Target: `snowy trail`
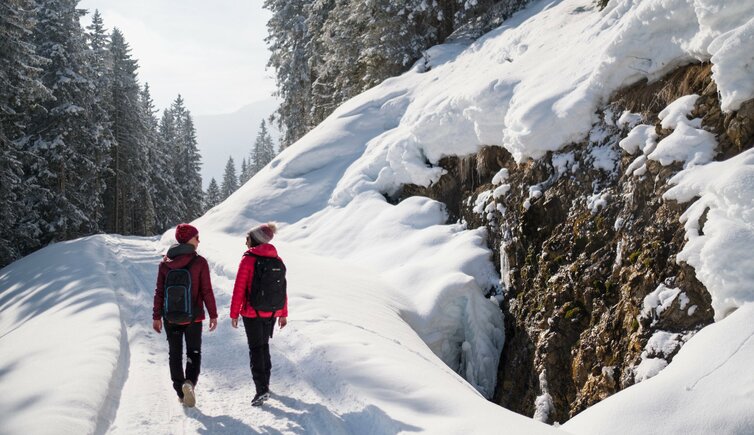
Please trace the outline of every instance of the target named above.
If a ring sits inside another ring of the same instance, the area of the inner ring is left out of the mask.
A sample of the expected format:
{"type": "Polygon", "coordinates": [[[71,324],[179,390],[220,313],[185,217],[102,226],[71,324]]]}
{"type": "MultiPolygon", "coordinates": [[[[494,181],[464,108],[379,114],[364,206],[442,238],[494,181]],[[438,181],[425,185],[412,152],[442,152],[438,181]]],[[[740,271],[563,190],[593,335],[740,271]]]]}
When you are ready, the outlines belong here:
{"type": "Polygon", "coordinates": [[[275,433],[380,434],[421,431],[431,428],[447,433],[462,431],[480,432],[479,417],[498,427],[519,427],[523,433],[547,433],[556,430],[490,404],[431,352],[417,334],[401,318],[392,291],[374,272],[344,261],[315,256],[287,245],[280,249],[289,269],[289,303],[292,309],[287,328],[277,329],[271,343],[273,366],[270,400],[261,409],[249,406],[253,391],[244,328],[233,329],[227,316],[238,253],[227,254],[228,242],[205,236],[204,255],[208,255],[220,318],[216,332],[203,331],[202,372],[197,390],[197,408],[188,409],[179,404],[171,388],[167,360],[167,345],[164,334],[158,336],[150,328],[153,287],[161,246],[155,240],[104,236],[113,256],[106,262],[115,291],[124,329],[119,369],[112,380],[108,403],[101,413],[97,433],[129,434],[152,433],[275,433]],[[453,401],[460,393],[477,400],[472,411],[454,408],[453,401]],[[457,418],[459,412],[467,414],[465,419],[457,418]]]}
{"type": "MultiPolygon", "coordinates": [[[[186,410],[177,400],[170,381],[166,338],[151,331],[151,312],[157,265],[166,246],[156,239],[102,235],[52,245],[5,267],[0,277],[0,433],[192,434],[203,433],[265,433],[388,434],[425,431],[436,433],[497,433],[504,427],[515,433],[565,433],[494,405],[440,359],[405,320],[405,299],[374,270],[345,259],[312,254],[298,244],[276,243],[289,269],[289,326],[276,332],[271,344],[273,367],[270,399],[261,410],[250,406],[253,390],[244,330],[231,328],[228,316],[231,293],[244,238],[205,230],[199,252],[209,259],[220,319],[218,330],[203,333],[202,372],[197,389],[198,407],[186,410]]],[[[456,304],[452,298],[445,301],[451,309],[456,304]]]]}
{"type": "MultiPolygon", "coordinates": [[[[202,372],[197,390],[198,404],[195,409],[187,409],[178,403],[170,385],[167,362],[167,346],[163,332],[158,338],[151,328],[150,317],[156,266],[160,259],[157,244],[142,241],[108,237],[108,243],[116,255],[118,268],[114,259],[108,265],[113,281],[123,284],[117,288],[117,295],[127,333],[127,347],[121,350],[130,362],[120,393],[117,413],[108,433],[210,433],[248,433],[291,432],[316,427],[316,419],[327,423],[331,427],[337,427],[339,416],[320,405],[322,398],[310,389],[293,363],[282,355],[279,345],[280,338],[272,341],[274,389],[272,399],[264,409],[254,409],[249,405],[253,390],[249,370],[247,349],[242,327],[237,330],[231,329],[227,315],[230,298],[230,286],[215,289],[222,324],[215,333],[204,330],[202,372]]],[[[284,331],[277,331],[277,337],[296,329],[295,321],[284,331]]],[[[225,281],[213,272],[214,282],[225,281]]]]}

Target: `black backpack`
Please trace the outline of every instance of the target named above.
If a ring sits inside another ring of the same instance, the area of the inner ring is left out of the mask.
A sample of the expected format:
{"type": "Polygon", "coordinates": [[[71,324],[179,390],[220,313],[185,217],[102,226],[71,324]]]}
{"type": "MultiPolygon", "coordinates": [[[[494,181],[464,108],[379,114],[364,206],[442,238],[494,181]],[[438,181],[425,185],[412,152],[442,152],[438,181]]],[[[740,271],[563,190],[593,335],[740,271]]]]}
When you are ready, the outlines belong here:
{"type": "Polygon", "coordinates": [[[247,289],[247,299],[248,305],[257,311],[275,312],[282,309],[285,305],[287,298],[287,282],[285,277],[286,271],[286,267],[280,259],[268,257],[247,253],[246,255],[252,256],[256,258],[251,285],[251,290],[247,289]]]}
{"type": "Polygon", "coordinates": [[[192,323],[195,317],[195,305],[192,300],[192,292],[191,294],[192,282],[190,268],[194,261],[199,256],[195,256],[184,268],[169,270],[165,279],[164,299],[164,317],[167,322],[174,323],[192,323]]]}

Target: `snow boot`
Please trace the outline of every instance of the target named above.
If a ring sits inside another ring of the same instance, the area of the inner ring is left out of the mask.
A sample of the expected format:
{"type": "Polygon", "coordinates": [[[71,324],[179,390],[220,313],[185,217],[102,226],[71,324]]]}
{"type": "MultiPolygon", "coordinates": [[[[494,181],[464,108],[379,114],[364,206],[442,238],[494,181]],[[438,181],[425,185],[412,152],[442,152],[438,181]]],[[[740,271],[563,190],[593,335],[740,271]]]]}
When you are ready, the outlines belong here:
{"type": "Polygon", "coordinates": [[[267,392],[261,393],[257,393],[254,397],[251,402],[252,406],[261,406],[270,396],[269,391],[267,392]]]}
{"type": "Polygon", "coordinates": [[[183,394],[184,392],[183,403],[184,405],[191,408],[195,406],[196,400],[194,389],[194,387],[191,381],[186,380],[183,384],[182,389],[183,394]]]}

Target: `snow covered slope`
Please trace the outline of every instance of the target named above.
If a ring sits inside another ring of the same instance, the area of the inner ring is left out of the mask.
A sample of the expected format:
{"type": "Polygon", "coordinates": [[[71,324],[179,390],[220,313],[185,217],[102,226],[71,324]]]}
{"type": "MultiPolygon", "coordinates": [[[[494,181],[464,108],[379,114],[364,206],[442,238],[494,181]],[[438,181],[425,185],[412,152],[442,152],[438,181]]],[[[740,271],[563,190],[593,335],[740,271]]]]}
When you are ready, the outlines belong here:
{"type": "MultiPolygon", "coordinates": [[[[209,259],[222,316],[219,331],[205,335],[203,374],[199,389],[199,408],[185,413],[171,395],[164,338],[148,331],[155,267],[173,235],[169,232],[159,241],[101,236],[52,246],[0,270],[0,415],[7,433],[168,432],[221,432],[392,433],[424,430],[434,433],[564,433],[490,404],[503,339],[502,318],[496,304],[482,296],[499,281],[484,243],[485,232],[447,224],[443,204],[416,197],[391,206],[385,199],[404,183],[428,185],[443,173],[433,165],[441,156],[472,153],[483,145],[503,145],[518,159],[535,158],[588,134],[596,109],[615,89],[643,78],[652,79],[680,65],[697,60],[712,60],[725,111],[752,97],[754,3],[730,0],[612,0],[602,12],[589,0],[537,1],[494,31],[471,44],[452,43],[430,49],[428,70],[423,64],[350,100],[219,206],[194,222],[202,234],[200,252],[209,259]],[[243,249],[244,234],[252,225],[271,219],[284,223],[275,241],[290,270],[290,326],[273,338],[273,399],[265,410],[249,411],[250,383],[243,332],[229,328],[227,315],[234,274],[243,249]]],[[[742,382],[741,362],[751,355],[750,331],[742,324],[750,312],[754,291],[745,285],[731,289],[704,247],[723,246],[713,233],[693,241],[687,255],[725,297],[718,324],[688,341],[688,349],[660,375],[618,394],[572,421],[575,432],[618,422],[625,433],[642,433],[657,426],[672,432],[706,430],[704,415],[694,415],[706,396],[724,397],[723,430],[751,430],[752,383],[742,382]],[[671,412],[662,412],[683,385],[695,390],[671,412]],[[690,368],[692,359],[723,352],[734,356],[690,368]]],[[[751,205],[744,194],[731,203],[713,200],[729,191],[723,186],[699,186],[693,176],[678,178],[679,197],[701,194],[706,204],[751,205]]],[[[736,234],[753,235],[751,214],[744,213],[736,234]]],[[[722,225],[735,208],[723,208],[714,216],[722,225]]],[[[742,250],[739,265],[751,264],[751,253],[742,250]]]]}

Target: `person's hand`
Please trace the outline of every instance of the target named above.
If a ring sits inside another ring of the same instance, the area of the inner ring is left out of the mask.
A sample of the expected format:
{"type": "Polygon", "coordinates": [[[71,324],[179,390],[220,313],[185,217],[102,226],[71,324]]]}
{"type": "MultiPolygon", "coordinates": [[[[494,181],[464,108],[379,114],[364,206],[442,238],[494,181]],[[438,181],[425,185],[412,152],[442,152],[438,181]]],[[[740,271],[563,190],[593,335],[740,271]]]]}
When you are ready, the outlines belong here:
{"type": "Polygon", "coordinates": [[[211,318],[209,322],[209,331],[211,332],[215,330],[217,326],[217,318],[211,318]]]}
{"type": "Polygon", "coordinates": [[[153,320],[153,328],[158,334],[161,333],[162,325],[162,320],[160,319],[156,319],[158,320],[153,320]]]}
{"type": "Polygon", "coordinates": [[[278,322],[280,329],[284,328],[287,324],[287,317],[280,317],[279,319],[278,317],[278,322]]]}
{"type": "Polygon", "coordinates": [[[237,328],[238,326],[238,318],[234,318],[232,319],[231,320],[231,324],[233,328],[237,328]]]}

